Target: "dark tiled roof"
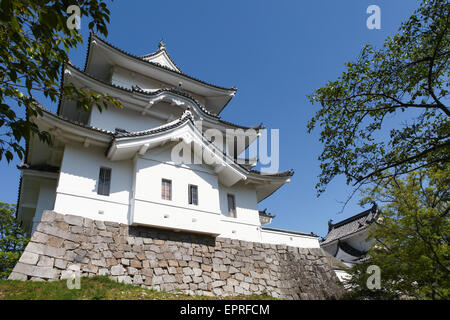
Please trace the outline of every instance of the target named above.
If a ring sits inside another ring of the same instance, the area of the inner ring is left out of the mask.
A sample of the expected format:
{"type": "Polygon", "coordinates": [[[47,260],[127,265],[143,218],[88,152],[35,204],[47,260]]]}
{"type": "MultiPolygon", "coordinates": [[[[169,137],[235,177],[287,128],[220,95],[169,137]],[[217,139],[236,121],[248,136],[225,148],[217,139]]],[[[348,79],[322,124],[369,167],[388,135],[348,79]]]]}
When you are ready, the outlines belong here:
{"type": "Polygon", "coordinates": [[[189,94],[182,90],[178,88],[163,88],[152,92],[146,91],[141,88],[137,86],[133,86],[131,90],[112,84],[109,85],[120,88],[126,90],[130,92],[138,92],[146,95],[153,96],[157,95],[164,92],[168,92],[187,98],[192,101],[193,101],[196,106],[198,106],[201,111],[206,114],[210,116],[218,119],[219,117],[215,114],[210,112],[193,97],[189,94]]]}
{"type": "Polygon", "coordinates": [[[373,207],[356,215],[335,224],[329,223],[329,231],[327,235],[322,239],[321,244],[322,245],[326,244],[362,230],[366,229],[375,220],[378,215],[378,210],[376,205],[374,203],[373,207]]]}
{"type": "Polygon", "coordinates": [[[254,173],[265,176],[270,176],[285,177],[289,177],[294,175],[294,170],[292,169],[287,170],[279,172],[273,173],[264,173],[258,170],[252,169],[247,171],[254,173]]]}
{"type": "Polygon", "coordinates": [[[260,210],[258,211],[260,216],[263,216],[271,218],[275,218],[276,216],[277,215],[273,215],[270,213],[265,212],[267,211],[267,208],[263,209],[265,210],[260,210]]]}
{"type": "Polygon", "coordinates": [[[124,130],[116,130],[114,137],[114,140],[130,137],[136,137],[150,135],[155,134],[173,129],[178,127],[190,120],[193,121],[193,117],[191,113],[190,112],[186,115],[184,115],[179,119],[168,124],[151,129],[142,131],[132,132],[128,132],[124,130]]]}
{"type": "Polygon", "coordinates": [[[46,113],[51,115],[52,116],[80,127],[109,135],[114,136],[115,133],[110,131],[95,127],[87,125],[77,121],[72,120],[60,115],[54,113],[46,108],[36,100],[34,100],[34,104],[41,110],[46,113]]]}
{"type": "Polygon", "coordinates": [[[238,90],[235,88],[227,88],[212,84],[206,82],[186,74],[180,71],[180,72],[150,61],[145,60],[141,57],[134,55],[126,51],[121,49],[105,40],[101,38],[95,33],[91,32],[89,38],[88,43],[88,49],[86,57],[84,71],[87,67],[87,58],[89,55],[90,46],[92,37],[94,36],[98,39],[106,44],[111,47],[128,56],[150,64],[157,67],[168,71],[174,73],[182,75],[190,79],[201,83],[218,89],[232,91],[236,92],[238,90]]]}
{"type": "MultiPolygon", "coordinates": [[[[91,79],[100,83],[129,93],[137,93],[142,94],[148,96],[155,96],[162,93],[167,92],[181,96],[190,100],[197,106],[202,113],[210,117],[217,119],[218,122],[240,128],[245,129],[252,129],[259,130],[265,127],[262,124],[262,123],[257,126],[248,127],[223,120],[217,115],[209,111],[193,97],[189,94],[178,88],[165,88],[159,89],[153,92],[148,92],[137,86],[133,86],[131,89],[107,82],[97,78],[89,74],[70,63],[68,63],[71,67],[78,71],[82,73],[91,79]]],[[[58,115],[59,113],[60,107],[58,107],[58,115]]]]}
{"type": "MultiPolygon", "coordinates": [[[[118,139],[130,137],[135,137],[155,134],[161,132],[173,129],[180,126],[186,122],[191,121],[195,125],[193,121],[193,115],[189,112],[185,113],[180,119],[171,123],[152,129],[136,132],[129,132],[125,130],[118,128],[113,132],[95,127],[89,126],[82,123],[78,122],[72,120],[56,114],[47,109],[35,100],[35,105],[43,111],[57,118],[70,123],[86,129],[92,130],[97,132],[107,134],[113,137],[107,149],[112,145],[113,141],[118,139]]],[[[266,174],[260,173],[259,171],[246,169],[246,167],[234,161],[235,164],[242,168],[248,173],[252,173],[264,176],[281,177],[286,177],[294,175],[293,169],[285,171],[276,173],[266,174]]],[[[220,150],[210,141],[201,133],[202,136],[208,144],[212,145],[215,149],[221,152],[225,157],[229,158],[229,156],[224,152],[220,150]]]]}

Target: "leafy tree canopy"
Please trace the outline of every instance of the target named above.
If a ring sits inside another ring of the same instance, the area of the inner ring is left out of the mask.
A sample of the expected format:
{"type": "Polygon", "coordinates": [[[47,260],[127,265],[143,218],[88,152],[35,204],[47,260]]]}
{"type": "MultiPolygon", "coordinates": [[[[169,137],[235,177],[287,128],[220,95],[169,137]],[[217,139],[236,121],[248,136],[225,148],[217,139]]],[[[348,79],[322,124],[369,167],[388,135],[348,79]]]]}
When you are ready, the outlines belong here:
{"type": "MultiPolygon", "coordinates": [[[[4,156],[9,161],[16,155],[23,159],[25,149],[21,144],[21,139],[29,139],[32,134],[37,134],[42,141],[51,142],[50,135],[46,132],[40,131],[36,125],[28,120],[31,116],[41,115],[42,111],[34,104],[34,96],[38,91],[55,103],[59,96],[59,75],[62,65],[68,61],[68,51],[82,43],[82,35],[75,29],[69,28],[67,21],[70,16],[67,12],[69,6],[74,5],[78,6],[80,10],[80,20],[89,19],[89,29],[106,36],[110,13],[103,1],[91,0],[0,0],[0,155],[0,161],[4,156]],[[25,108],[26,118],[21,117],[17,114],[20,108],[25,108]]],[[[62,94],[69,99],[76,99],[78,107],[88,109],[94,104],[101,109],[108,106],[108,102],[120,107],[119,102],[106,95],[78,89],[68,84],[63,90],[62,94]]]]}
{"type": "Polygon", "coordinates": [[[19,259],[29,240],[25,233],[21,228],[14,216],[15,209],[15,205],[12,205],[0,202],[0,279],[6,278],[10,273],[19,259]]]}
{"type": "Polygon", "coordinates": [[[391,176],[398,176],[420,168],[444,164],[449,161],[450,147],[450,112],[448,105],[450,39],[449,24],[450,3],[445,0],[423,0],[420,6],[408,20],[401,25],[398,34],[388,38],[381,49],[376,50],[370,45],[365,46],[356,62],[346,63],[346,69],[338,79],[315,91],[308,97],[312,103],[319,103],[321,107],[307,125],[310,133],[318,124],[321,128],[320,139],[324,146],[319,159],[321,163],[321,172],[316,186],[319,196],[325,189],[327,184],[339,175],[346,175],[347,184],[352,184],[356,187],[355,191],[364,184],[388,178],[386,173],[389,169],[391,176]]]}
{"type": "Polygon", "coordinates": [[[366,190],[367,195],[362,201],[362,205],[373,201],[382,204],[380,218],[369,232],[369,240],[373,244],[368,254],[369,260],[363,264],[355,266],[350,272],[353,277],[349,284],[353,289],[350,294],[349,298],[387,298],[446,299],[450,299],[450,256],[449,247],[450,225],[448,216],[450,207],[450,193],[448,187],[450,183],[450,166],[446,165],[441,168],[431,168],[408,174],[404,180],[394,177],[385,180],[381,183],[366,190]],[[381,271],[381,290],[369,290],[366,284],[369,275],[366,271],[369,265],[377,265],[381,271]]]}

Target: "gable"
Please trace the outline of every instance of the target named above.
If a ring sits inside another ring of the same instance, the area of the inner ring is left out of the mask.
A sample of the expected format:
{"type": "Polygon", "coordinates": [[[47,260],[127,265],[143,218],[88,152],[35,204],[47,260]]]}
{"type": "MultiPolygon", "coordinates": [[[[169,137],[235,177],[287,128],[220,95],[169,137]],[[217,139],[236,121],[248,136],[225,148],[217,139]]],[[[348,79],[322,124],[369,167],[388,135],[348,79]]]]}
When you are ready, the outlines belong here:
{"type": "Polygon", "coordinates": [[[181,71],[173,62],[165,50],[160,50],[156,52],[156,53],[148,55],[142,57],[143,60],[158,64],[162,66],[170,69],[174,71],[181,72],[181,71]]]}

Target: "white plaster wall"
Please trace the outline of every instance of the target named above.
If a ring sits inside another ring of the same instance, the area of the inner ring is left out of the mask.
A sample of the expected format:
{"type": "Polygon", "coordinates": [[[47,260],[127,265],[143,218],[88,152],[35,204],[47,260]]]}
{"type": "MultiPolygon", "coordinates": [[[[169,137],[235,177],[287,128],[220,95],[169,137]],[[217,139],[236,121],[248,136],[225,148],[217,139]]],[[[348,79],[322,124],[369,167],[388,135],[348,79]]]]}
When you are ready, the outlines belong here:
{"type": "Polygon", "coordinates": [[[55,200],[56,180],[50,179],[41,179],[39,182],[39,194],[37,199],[37,203],[35,213],[33,220],[32,233],[34,231],[40,221],[42,217],[42,212],[45,210],[53,210],[55,200]]]}
{"type": "MultiPolygon", "coordinates": [[[[170,88],[175,86],[170,85],[143,75],[129,71],[119,67],[116,67],[112,75],[111,80],[112,84],[118,85],[126,88],[131,89],[133,85],[137,85],[143,89],[151,89],[156,90],[164,88],[170,88]]],[[[205,105],[205,98],[191,92],[187,92],[203,105],[205,105]]]]}
{"type": "Polygon", "coordinates": [[[158,89],[166,87],[166,84],[163,83],[154,79],[149,78],[144,76],[124,69],[116,66],[112,75],[111,80],[112,84],[131,89],[133,85],[137,85],[143,89],[158,89]]]}
{"type": "Polygon", "coordinates": [[[170,146],[158,151],[153,150],[136,160],[135,196],[133,201],[130,194],[133,186],[134,166],[132,160],[111,162],[105,158],[103,149],[90,147],[86,149],[80,145],[67,145],[65,148],[58,185],[56,191],[55,211],[64,214],[72,214],[94,219],[161,227],[171,229],[213,234],[234,239],[276,244],[284,244],[301,247],[319,247],[317,238],[291,234],[261,231],[257,203],[256,192],[250,185],[238,184],[230,188],[221,185],[216,174],[206,165],[176,165],[170,161],[170,146]],[[99,170],[101,166],[112,168],[110,196],[97,195],[99,170]],[[172,179],[172,200],[161,200],[161,179],[172,179]],[[223,215],[228,212],[226,196],[228,193],[235,194],[237,218],[233,218],[223,215]],[[198,206],[188,204],[188,184],[198,185],[198,206]],[[131,215],[130,203],[134,204],[134,216],[131,215]]]}
{"type": "Polygon", "coordinates": [[[189,165],[176,165],[170,159],[170,147],[159,152],[151,152],[137,160],[136,194],[134,198],[160,204],[181,207],[186,207],[193,210],[199,210],[216,214],[220,213],[218,185],[218,179],[212,170],[205,166],[197,165],[193,164],[189,165]],[[172,200],[161,200],[161,179],[167,179],[172,180],[172,200]],[[198,185],[198,205],[188,205],[188,184],[198,185]]]}
{"type": "Polygon", "coordinates": [[[260,228],[261,224],[260,224],[258,208],[256,191],[254,187],[244,185],[239,183],[231,187],[227,187],[219,183],[220,210],[221,214],[221,224],[223,227],[222,237],[226,237],[248,241],[261,241],[260,228]],[[230,217],[228,215],[228,206],[227,197],[228,193],[234,195],[236,207],[236,218],[230,217]]]}
{"type": "Polygon", "coordinates": [[[101,112],[96,108],[92,108],[89,125],[114,132],[116,128],[121,128],[131,132],[136,131],[140,131],[150,129],[161,125],[165,122],[129,109],[129,108],[124,107],[120,109],[115,107],[109,107],[109,108],[101,112]]]}
{"type": "Polygon", "coordinates": [[[153,151],[138,159],[136,165],[137,172],[134,216],[133,221],[140,224],[157,225],[183,230],[191,230],[197,232],[203,232],[219,234],[222,229],[219,224],[220,214],[218,183],[217,175],[212,170],[206,166],[192,164],[188,165],[177,165],[170,161],[170,147],[157,151],[153,151]],[[172,200],[161,200],[161,185],[162,179],[168,179],[172,181],[172,200]],[[198,185],[198,205],[192,205],[188,203],[188,184],[198,185]]]}
{"type": "Polygon", "coordinates": [[[265,243],[276,244],[284,244],[296,247],[316,248],[320,248],[319,242],[317,237],[310,237],[305,235],[301,235],[290,233],[290,234],[283,232],[279,232],[271,230],[261,230],[261,242],[265,243]]]}
{"type": "Polygon", "coordinates": [[[130,194],[132,177],[132,161],[109,162],[105,157],[103,149],[90,147],[86,148],[76,145],[66,145],[63,158],[58,186],[56,192],[55,211],[64,214],[73,214],[93,219],[128,223],[129,198],[130,194]],[[112,168],[111,179],[110,196],[97,195],[97,191],[99,172],[101,166],[112,168]],[[103,214],[99,213],[103,210],[103,214]]]}

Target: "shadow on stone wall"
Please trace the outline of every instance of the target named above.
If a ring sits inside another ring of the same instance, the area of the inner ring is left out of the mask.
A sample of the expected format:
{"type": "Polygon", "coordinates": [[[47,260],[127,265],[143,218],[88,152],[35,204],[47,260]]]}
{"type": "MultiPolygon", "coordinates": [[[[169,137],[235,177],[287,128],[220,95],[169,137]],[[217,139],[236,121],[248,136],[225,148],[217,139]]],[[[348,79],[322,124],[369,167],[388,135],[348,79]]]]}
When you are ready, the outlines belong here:
{"type": "Polygon", "coordinates": [[[161,229],[149,227],[139,226],[129,226],[129,235],[135,237],[147,238],[172,241],[185,242],[196,244],[205,245],[214,247],[216,242],[216,238],[211,236],[191,233],[181,231],[177,232],[167,229],[161,229]]]}

